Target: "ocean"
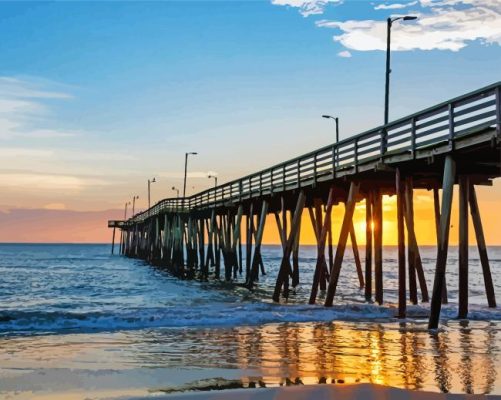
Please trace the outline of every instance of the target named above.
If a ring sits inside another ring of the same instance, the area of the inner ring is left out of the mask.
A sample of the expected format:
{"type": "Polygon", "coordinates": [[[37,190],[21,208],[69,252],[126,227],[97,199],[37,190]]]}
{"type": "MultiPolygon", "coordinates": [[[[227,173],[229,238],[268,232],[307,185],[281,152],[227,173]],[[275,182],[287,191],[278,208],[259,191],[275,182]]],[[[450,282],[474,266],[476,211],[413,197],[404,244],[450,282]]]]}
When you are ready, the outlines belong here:
{"type": "MultiPolygon", "coordinates": [[[[316,247],[303,245],[300,250],[300,285],[279,305],[270,300],[281,255],[280,246],[264,246],[262,251],[266,272],[253,291],[225,282],[180,281],[161,268],[149,265],[142,261],[110,254],[110,245],[0,244],[0,399],[96,399],[157,394],[197,387],[248,386],[252,381],[273,387],[291,382],[310,384],[325,381],[337,384],[369,382],[411,389],[440,392],[501,394],[500,343],[501,309],[488,309],[477,249],[470,247],[470,320],[457,320],[457,248],[451,246],[448,261],[447,283],[450,304],[443,307],[441,326],[437,333],[427,331],[428,304],[409,306],[409,318],[396,320],[397,282],[396,247],[384,247],[384,306],[366,303],[359,287],[352,253],[347,251],[333,308],[323,308],[320,293],[318,305],[307,305],[316,257],[316,247]]],[[[488,247],[497,300],[501,300],[501,282],[496,278],[501,270],[501,247],[488,247]]],[[[421,254],[430,294],[432,290],[435,247],[421,247],[421,254]]]]}

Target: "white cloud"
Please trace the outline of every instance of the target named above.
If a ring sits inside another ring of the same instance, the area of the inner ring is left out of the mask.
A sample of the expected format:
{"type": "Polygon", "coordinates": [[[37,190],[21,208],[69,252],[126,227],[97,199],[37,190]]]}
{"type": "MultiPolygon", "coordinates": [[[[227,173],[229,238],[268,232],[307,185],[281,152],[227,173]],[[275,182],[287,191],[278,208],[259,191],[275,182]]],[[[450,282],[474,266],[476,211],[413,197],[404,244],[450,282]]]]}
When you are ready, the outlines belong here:
{"type": "Polygon", "coordinates": [[[314,15],[323,14],[325,8],[329,3],[333,4],[336,3],[338,4],[342,2],[342,0],[294,0],[271,0],[272,4],[276,5],[292,7],[299,8],[299,12],[305,17],[310,15],[314,15]]]}
{"type": "Polygon", "coordinates": [[[339,51],[338,56],[339,56],[343,58],[348,58],[352,57],[352,55],[349,51],[345,50],[340,52],[339,51]]]}
{"type": "Polygon", "coordinates": [[[66,91],[67,87],[54,82],[37,78],[26,78],[22,79],[14,77],[4,77],[0,77],[0,97],[6,96],[11,97],[29,98],[50,99],[69,99],[74,96],[59,90],[63,89],[66,91]],[[55,88],[50,90],[45,89],[48,87],[55,88]]]}
{"type": "MultiPolygon", "coordinates": [[[[202,178],[207,179],[209,174],[217,176],[217,174],[212,171],[205,172],[203,171],[193,171],[187,173],[187,177],[190,178],[202,178]]],[[[162,172],[158,174],[158,176],[167,178],[178,179],[183,179],[184,177],[184,172],[162,172]]]]}
{"type": "Polygon", "coordinates": [[[17,158],[21,157],[40,158],[49,158],[54,155],[54,151],[45,149],[22,148],[16,147],[4,147],[0,149],[0,158],[17,158]]]}
{"type": "Polygon", "coordinates": [[[375,10],[379,10],[396,9],[401,9],[416,5],[418,2],[416,1],[418,0],[407,3],[396,3],[384,4],[380,4],[374,7],[375,10]]]}
{"type": "Polygon", "coordinates": [[[48,127],[47,115],[51,112],[45,101],[49,100],[67,100],[73,97],[69,94],[61,91],[62,85],[40,79],[28,78],[0,77],[0,139],[8,139],[17,137],[45,139],[46,138],[58,138],[74,136],[78,133],[75,132],[48,127]]]}
{"type": "MultiPolygon", "coordinates": [[[[496,44],[501,45],[501,2],[489,0],[421,0],[421,6],[430,8],[422,13],[412,13],[420,18],[414,22],[398,22],[393,25],[392,50],[405,51],[418,49],[423,50],[444,50],[457,51],[467,46],[470,41],[478,40],[484,44],[496,44]]],[[[317,26],[338,29],[342,33],[333,37],[335,41],[352,50],[363,51],[386,50],[386,21],[366,20],[332,21],[317,21],[317,26]]]]}
{"type": "Polygon", "coordinates": [[[63,190],[68,191],[80,191],[88,187],[95,186],[104,186],[110,184],[103,179],[89,178],[67,175],[48,174],[23,172],[5,172],[0,174],[0,186],[5,189],[5,188],[26,190],[44,190],[49,191],[54,190],[59,191],[63,190]]]}
{"type": "Polygon", "coordinates": [[[63,203],[50,203],[44,205],[43,208],[49,210],[66,210],[67,208],[65,204],[63,203]]]}

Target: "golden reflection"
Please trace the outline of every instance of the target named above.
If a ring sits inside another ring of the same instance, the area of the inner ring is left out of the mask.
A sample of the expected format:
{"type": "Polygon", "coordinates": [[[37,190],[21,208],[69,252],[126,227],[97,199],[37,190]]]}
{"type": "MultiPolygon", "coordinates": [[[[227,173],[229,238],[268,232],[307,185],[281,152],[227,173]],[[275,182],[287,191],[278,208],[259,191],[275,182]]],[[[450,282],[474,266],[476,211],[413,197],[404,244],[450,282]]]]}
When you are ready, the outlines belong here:
{"type": "MultiPolygon", "coordinates": [[[[299,377],[304,384],[328,383],[339,380],[345,383],[367,382],[416,390],[428,390],[445,392],[490,393],[496,382],[495,353],[488,350],[494,339],[492,330],[462,328],[451,335],[445,331],[432,336],[425,330],[417,330],[415,325],[403,323],[397,326],[385,324],[359,327],[354,323],[326,324],[286,324],[247,328],[256,330],[254,336],[260,338],[258,346],[249,351],[239,351],[239,367],[254,369],[268,386],[281,385],[292,382],[299,377]]],[[[244,342],[238,344],[249,349],[244,342]]]]}
{"type": "Polygon", "coordinates": [[[144,371],[160,378],[159,382],[169,381],[170,371],[182,371],[188,378],[194,373],[192,381],[203,376],[200,371],[206,371],[207,375],[240,380],[243,385],[270,386],[325,383],[348,384],[364,382],[410,389],[460,393],[500,393],[501,387],[496,377],[499,366],[496,332],[499,324],[486,322],[448,323],[437,333],[431,334],[422,324],[408,323],[390,323],[334,322],[330,323],[290,323],[228,328],[205,328],[150,330],[111,334],[43,336],[19,339],[0,339],[0,380],[22,379],[14,376],[25,374],[27,384],[41,371],[46,370],[49,375],[74,374],[85,383],[96,390],[111,389],[106,382],[97,371],[116,371],[115,381],[128,386],[134,374],[144,371]],[[96,371],[88,375],[87,370],[96,371]]]}

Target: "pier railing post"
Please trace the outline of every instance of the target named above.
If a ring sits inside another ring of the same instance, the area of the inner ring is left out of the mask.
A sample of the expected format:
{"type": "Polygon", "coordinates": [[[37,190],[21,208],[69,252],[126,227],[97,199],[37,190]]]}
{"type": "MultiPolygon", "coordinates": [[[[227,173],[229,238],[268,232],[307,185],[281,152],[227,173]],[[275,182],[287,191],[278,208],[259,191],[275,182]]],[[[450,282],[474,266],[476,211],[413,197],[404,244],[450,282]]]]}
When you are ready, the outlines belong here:
{"type": "Polygon", "coordinates": [[[497,135],[498,139],[501,139],[501,86],[496,87],[495,103],[496,101],[496,127],[497,135]]]}
{"type": "Polygon", "coordinates": [[[453,103],[449,103],[448,107],[449,133],[448,132],[449,149],[452,151],[454,148],[454,138],[455,134],[454,119],[454,107],[453,103]]]}

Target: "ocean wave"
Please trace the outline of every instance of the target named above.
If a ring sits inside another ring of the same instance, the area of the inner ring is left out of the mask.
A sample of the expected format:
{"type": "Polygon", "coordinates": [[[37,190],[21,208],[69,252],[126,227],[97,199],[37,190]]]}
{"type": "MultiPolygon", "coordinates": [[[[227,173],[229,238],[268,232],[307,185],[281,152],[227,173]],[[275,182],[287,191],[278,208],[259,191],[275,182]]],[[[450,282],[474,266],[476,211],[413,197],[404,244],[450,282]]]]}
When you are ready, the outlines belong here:
{"type": "MultiPolygon", "coordinates": [[[[396,322],[397,309],[394,305],[384,306],[362,303],[358,304],[338,305],[328,308],[318,305],[282,305],[270,303],[217,303],[192,306],[176,306],[157,308],[144,308],[121,310],[113,313],[99,312],[78,312],[56,311],[52,312],[30,311],[0,311],[0,335],[19,334],[103,331],[111,331],[129,329],[209,327],[225,327],[266,324],[273,323],[330,322],[335,321],[396,322]]],[[[501,310],[475,306],[470,309],[468,320],[501,321],[501,310]]],[[[429,313],[429,305],[409,306],[407,322],[417,322],[427,320],[429,313]]],[[[442,320],[456,319],[458,309],[453,305],[448,305],[443,308],[441,316],[442,320]]]]}

